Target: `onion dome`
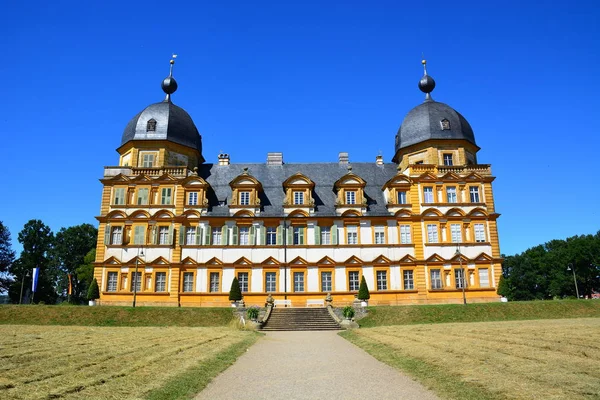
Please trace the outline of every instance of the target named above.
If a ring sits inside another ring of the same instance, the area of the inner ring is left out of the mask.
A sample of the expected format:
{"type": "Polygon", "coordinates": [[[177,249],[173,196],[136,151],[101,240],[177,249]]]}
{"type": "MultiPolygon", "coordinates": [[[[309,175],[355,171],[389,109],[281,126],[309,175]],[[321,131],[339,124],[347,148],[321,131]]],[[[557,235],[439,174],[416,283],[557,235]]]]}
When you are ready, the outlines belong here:
{"type": "Polygon", "coordinates": [[[171,68],[170,75],[162,81],[161,87],[166,94],[165,98],[162,102],[151,104],[131,119],[123,132],[121,146],[132,140],[166,140],[196,149],[202,154],[202,146],[201,137],[190,115],[183,109],[172,103],[171,96],[177,89],[178,85],[172,74],[174,60],[171,60],[171,68]]]}
{"type": "Polygon", "coordinates": [[[430,94],[435,87],[435,80],[427,74],[426,65],[426,61],[423,59],[424,75],[420,80],[418,85],[420,90],[426,94],[424,103],[412,109],[405,117],[400,127],[396,136],[395,149],[396,153],[401,149],[427,140],[436,139],[448,139],[455,140],[460,139],[468,141],[476,146],[473,130],[467,120],[458,112],[446,104],[434,101],[430,94]]]}

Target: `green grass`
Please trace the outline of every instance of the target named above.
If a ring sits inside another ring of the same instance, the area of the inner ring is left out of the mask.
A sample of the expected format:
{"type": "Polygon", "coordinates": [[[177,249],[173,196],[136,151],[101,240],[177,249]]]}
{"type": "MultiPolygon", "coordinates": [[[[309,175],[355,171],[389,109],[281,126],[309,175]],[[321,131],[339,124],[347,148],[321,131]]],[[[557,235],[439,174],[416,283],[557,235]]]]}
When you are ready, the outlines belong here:
{"type": "Polygon", "coordinates": [[[256,332],[244,340],[231,346],[214,357],[193,367],[169,380],[159,388],[146,393],[145,398],[149,400],[163,400],[188,399],[192,398],[199,393],[209,384],[212,379],[233,364],[241,354],[242,354],[262,335],[256,332]]]}
{"type": "Polygon", "coordinates": [[[383,344],[371,341],[359,336],[352,331],[343,331],[339,335],[360,347],[380,361],[393,367],[401,370],[415,379],[424,386],[446,399],[469,400],[496,400],[505,399],[505,397],[494,394],[487,391],[483,388],[472,383],[467,383],[461,380],[459,376],[452,374],[451,370],[440,368],[432,364],[413,358],[407,356],[395,351],[391,351],[389,347],[383,344]]]}
{"type": "Polygon", "coordinates": [[[97,306],[93,307],[85,306],[16,305],[0,305],[0,324],[39,325],[66,325],[89,326],[170,326],[193,327],[205,327],[228,326],[233,317],[232,308],[185,308],[163,307],[139,307],[97,306]]]}
{"type": "Polygon", "coordinates": [[[369,314],[364,318],[358,321],[359,325],[366,328],[379,326],[417,324],[461,322],[476,322],[522,320],[573,318],[600,317],[600,300],[553,300],[551,301],[513,302],[505,303],[494,303],[431,305],[389,306],[369,307],[369,314]]]}

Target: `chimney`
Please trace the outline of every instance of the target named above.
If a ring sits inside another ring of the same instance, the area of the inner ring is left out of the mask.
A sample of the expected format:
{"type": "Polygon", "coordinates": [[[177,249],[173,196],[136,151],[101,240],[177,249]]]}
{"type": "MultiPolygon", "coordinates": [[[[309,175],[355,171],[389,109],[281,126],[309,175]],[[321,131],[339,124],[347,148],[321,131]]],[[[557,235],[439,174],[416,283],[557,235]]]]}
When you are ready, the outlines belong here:
{"type": "Polygon", "coordinates": [[[229,165],[230,163],[230,158],[229,154],[223,153],[222,153],[218,155],[218,165],[220,166],[229,165]]]}
{"type": "Polygon", "coordinates": [[[376,155],[376,164],[378,165],[382,165],[384,164],[383,157],[382,155],[378,155],[377,157],[376,155]]]}
{"type": "Polygon", "coordinates": [[[339,155],[339,164],[348,164],[349,160],[349,156],[347,152],[340,152],[339,155]]]}
{"type": "Polygon", "coordinates": [[[267,165],[282,165],[283,163],[283,153],[281,152],[269,152],[267,155],[267,165]]]}

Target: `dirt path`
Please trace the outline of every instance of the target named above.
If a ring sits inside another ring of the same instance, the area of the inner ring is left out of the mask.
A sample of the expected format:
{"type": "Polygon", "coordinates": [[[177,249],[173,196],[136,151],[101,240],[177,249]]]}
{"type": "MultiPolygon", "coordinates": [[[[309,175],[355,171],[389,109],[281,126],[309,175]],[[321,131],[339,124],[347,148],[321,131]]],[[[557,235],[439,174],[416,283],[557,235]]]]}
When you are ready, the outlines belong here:
{"type": "Polygon", "coordinates": [[[396,370],[378,361],[362,350],[338,336],[335,332],[326,331],[322,332],[269,332],[253,346],[231,367],[215,379],[196,399],[209,399],[213,400],[242,398],[247,399],[360,399],[417,399],[421,400],[438,399],[434,394],[396,370]]]}

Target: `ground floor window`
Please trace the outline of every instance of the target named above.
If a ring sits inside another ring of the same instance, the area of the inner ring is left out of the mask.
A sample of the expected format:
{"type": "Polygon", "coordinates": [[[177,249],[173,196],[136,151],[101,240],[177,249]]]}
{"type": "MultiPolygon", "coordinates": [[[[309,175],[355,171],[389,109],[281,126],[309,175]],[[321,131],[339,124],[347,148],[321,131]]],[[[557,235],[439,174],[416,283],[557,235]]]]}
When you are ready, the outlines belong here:
{"type": "Polygon", "coordinates": [[[241,292],[244,293],[248,292],[249,277],[249,273],[247,272],[239,272],[238,275],[238,280],[241,292]]]}
{"type": "Polygon", "coordinates": [[[157,272],[155,276],[155,291],[158,292],[165,292],[166,290],[166,272],[157,272]]]}
{"type": "Polygon", "coordinates": [[[455,278],[456,288],[458,289],[462,289],[463,287],[467,287],[465,285],[464,275],[464,271],[461,267],[461,269],[455,269],[455,278]]]}
{"type": "Polygon", "coordinates": [[[479,271],[479,283],[480,287],[488,287],[490,286],[489,277],[489,273],[487,268],[480,268],[479,271]]]}
{"type": "Polygon", "coordinates": [[[387,271],[378,271],[376,272],[377,284],[377,290],[379,291],[383,290],[387,290],[387,271]]]}
{"type": "Polygon", "coordinates": [[[332,290],[332,272],[321,272],[321,291],[324,292],[331,292],[332,290]]]}
{"type": "Polygon", "coordinates": [[[131,288],[132,293],[133,291],[137,292],[141,291],[142,275],[141,271],[136,273],[134,272],[132,273],[131,288]]]}
{"type": "Polygon", "coordinates": [[[304,292],[304,273],[302,272],[294,272],[294,292],[304,292]]]}
{"type": "Polygon", "coordinates": [[[348,272],[349,290],[352,291],[358,291],[359,289],[359,272],[357,271],[350,271],[348,272]]]}
{"type": "Polygon", "coordinates": [[[118,272],[109,272],[108,274],[107,291],[109,292],[113,292],[117,291],[118,276],[118,272]]]}
{"type": "Polygon", "coordinates": [[[442,289],[441,273],[440,269],[431,269],[430,272],[431,288],[434,289],[442,289]]]}
{"type": "Polygon", "coordinates": [[[404,290],[414,290],[414,283],[413,270],[405,270],[403,274],[403,286],[404,290]]]}
{"type": "Polygon", "coordinates": [[[211,272],[209,278],[210,282],[210,286],[209,291],[212,292],[219,292],[220,290],[219,279],[220,277],[218,272],[211,272]]]}
{"type": "Polygon", "coordinates": [[[274,272],[267,272],[265,275],[265,288],[268,293],[276,292],[276,273],[274,272]]]}
{"type": "Polygon", "coordinates": [[[193,292],[193,272],[184,272],[183,279],[183,292],[193,292]]]}

